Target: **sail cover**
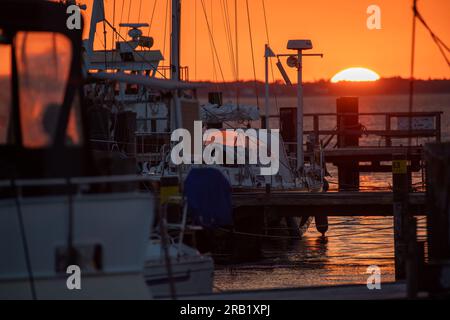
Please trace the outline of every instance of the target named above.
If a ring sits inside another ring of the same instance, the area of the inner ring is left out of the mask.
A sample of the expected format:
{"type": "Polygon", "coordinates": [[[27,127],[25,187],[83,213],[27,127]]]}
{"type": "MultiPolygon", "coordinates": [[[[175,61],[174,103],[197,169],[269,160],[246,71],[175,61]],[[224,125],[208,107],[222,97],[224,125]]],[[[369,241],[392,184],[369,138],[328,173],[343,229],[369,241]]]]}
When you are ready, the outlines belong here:
{"type": "Polygon", "coordinates": [[[232,212],[231,187],[228,181],[218,169],[206,168],[192,168],[189,173],[184,183],[185,194],[188,204],[188,213],[193,218],[194,222],[207,228],[215,228],[225,226],[233,225],[232,212]]]}

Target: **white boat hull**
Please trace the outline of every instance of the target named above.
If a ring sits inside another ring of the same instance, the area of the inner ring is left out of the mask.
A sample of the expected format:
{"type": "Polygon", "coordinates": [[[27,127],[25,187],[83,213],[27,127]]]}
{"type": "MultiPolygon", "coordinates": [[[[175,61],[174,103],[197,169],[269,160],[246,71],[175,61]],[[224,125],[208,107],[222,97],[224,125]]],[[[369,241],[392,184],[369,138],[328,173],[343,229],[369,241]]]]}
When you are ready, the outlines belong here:
{"type": "MultiPolygon", "coordinates": [[[[213,287],[214,265],[213,261],[210,257],[201,255],[194,249],[183,244],[180,248],[178,245],[171,245],[170,252],[171,257],[170,261],[172,273],[170,278],[162,251],[160,257],[148,257],[144,270],[144,277],[147,285],[155,298],[172,298],[170,281],[173,281],[176,297],[211,293],[213,287]],[[181,248],[182,254],[180,257],[176,257],[176,252],[181,248]]],[[[154,249],[161,250],[155,246],[154,249]]]]}
{"type": "Polygon", "coordinates": [[[23,198],[19,199],[20,207],[13,198],[0,201],[0,291],[0,299],[9,298],[31,298],[30,276],[33,280],[36,294],[36,298],[61,299],[76,297],[83,298],[136,298],[143,297],[140,289],[139,278],[143,285],[142,270],[144,265],[146,248],[154,216],[154,202],[152,194],[131,192],[127,193],[95,194],[74,195],[72,199],[72,246],[76,253],[75,264],[79,266],[81,275],[81,290],[69,290],[66,284],[67,278],[71,275],[66,272],[69,239],[69,197],[65,195],[23,198]],[[24,238],[21,231],[19,212],[23,218],[24,238]],[[29,260],[30,270],[27,266],[27,255],[29,260]],[[130,284],[126,285],[126,279],[131,280],[130,284]],[[23,239],[27,242],[25,247],[23,239]]]}

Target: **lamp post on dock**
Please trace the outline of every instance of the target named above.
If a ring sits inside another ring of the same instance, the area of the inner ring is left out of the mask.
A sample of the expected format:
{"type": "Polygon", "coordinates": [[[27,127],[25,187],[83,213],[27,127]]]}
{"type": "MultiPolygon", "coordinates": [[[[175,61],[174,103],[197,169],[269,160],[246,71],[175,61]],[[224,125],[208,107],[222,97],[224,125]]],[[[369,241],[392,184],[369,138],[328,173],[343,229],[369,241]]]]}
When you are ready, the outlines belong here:
{"type": "Polygon", "coordinates": [[[288,65],[297,68],[297,118],[296,116],[297,129],[296,133],[297,137],[297,166],[296,168],[298,172],[302,172],[304,165],[303,137],[303,97],[302,74],[302,60],[303,56],[318,56],[323,57],[323,54],[303,54],[303,50],[308,50],[312,49],[312,44],[311,40],[289,40],[287,45],[287,49],[294,50],[298,51],[296,56],[290,55],[288,59],[288,65]]]}

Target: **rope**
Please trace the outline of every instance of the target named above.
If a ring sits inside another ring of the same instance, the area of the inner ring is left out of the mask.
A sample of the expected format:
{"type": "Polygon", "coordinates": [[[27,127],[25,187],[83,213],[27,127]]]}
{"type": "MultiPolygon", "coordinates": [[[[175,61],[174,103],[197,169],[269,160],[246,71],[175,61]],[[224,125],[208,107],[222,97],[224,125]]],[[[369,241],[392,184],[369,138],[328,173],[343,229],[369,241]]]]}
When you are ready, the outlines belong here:
{"type": "MultiPolygon", "coordinates": [[[[244,232],[229,230],[222,228],[218,228],[218,230],[228,233],[247,236],[263,238],[270,239],[299,239],[299,237],[291,236],[284,236],[270,235],[254,233],[244,232]]],[[[352,236],[358,235],[362,235],[370,233],[382,231],[390,229],[393,230],[393,226],[388,226],[390,227],[374,228],[369,231],[363,231],[355,232],[344,234],[340,234],[328,236],[324,237],[326,238],[336,238],[352,236]]],[[[421,219],[417,219],[417,221],[420,221],[426,218],[419,218],[421,219]]]]}
{"type": "Polygon", "coordinates": [[[418,10],[416,6],[414,11],[415,15],[425,28],[429,31],[430,35],[444,58],[448,66],[450,67],[450,61],[447,57],[444,51],[444,49],[450,52],[450,48],[434,33],[418,10]]]}

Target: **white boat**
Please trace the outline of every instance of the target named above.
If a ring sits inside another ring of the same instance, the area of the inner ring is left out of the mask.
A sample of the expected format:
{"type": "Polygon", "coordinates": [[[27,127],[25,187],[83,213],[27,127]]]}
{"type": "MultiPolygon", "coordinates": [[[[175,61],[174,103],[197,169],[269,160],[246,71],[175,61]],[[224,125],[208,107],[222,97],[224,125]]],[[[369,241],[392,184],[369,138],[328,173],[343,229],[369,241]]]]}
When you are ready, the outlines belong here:
{"type": "MultiPolygon", "coordinates": [[[[133,181],[137,177],[117,177],[87,177],[71,179],[70,184],[80,192],[73,195],[46,194],[45,196],[20,196],[0,200],[0,252],[3,257],[0,266],[0,299],[147,299],[151,297],[143,281],[142,272],[145,257],[146,247],[154,217],[154,200],[150,194],[135,191],[112,193],[84,193],[80,190],[91,184],[133,181]],[[67,283],[70,274],[66,272],[71,264],[80,268],[81,290],[69,290],[67,283]]],[[[40,190],[51,186],[59,189],[67,187],[67,179],[40,179],[38,180],[14,180],[14,189],[38,188],[40,190]]],[[[2,187],[9,190],[11,186],[2,180],[2,187]]]]}
{"type": "Polygon", "coordinates": [[[134,175],[122,175],[120,171],[108,176],[94,159],[88,145],[84,114],[81,105],[81,31],[66,29],[66,6],[61,3],[38,1],[5,1],[1,2],[0,14],[1,48],[14,54],[1,53],[2,59],[10,68],[11,89],[5,92],[12,98],[1,106],[2,116],[10,120],[1,124],[0,163],[0,299],[150,299],[151,294],[144,282],[142,273],[148,241],[155,216],[153,194],[139,191],[139,183],[147,179],[134,175]],[[26,20],[20,18],[25,5],[30,12],[45,12],[45,26],[41,15],[37,14],[26,20]],[[39,43],[38,55],[34,50],[39,43]]]}
{"type": "Polygon", "coordinates": [[[168,246],[171,268],[171,273],[168,272],[167,263],[164,252],[162,248],[161,240],[156,239],[149,242],[147,249],[144,270],[144,278],[146,283],[150,288],[154,298],[170,298],[174,297],[205,294],[212,293],[214,270],[214,264],[212,258],[208,256],[200,254],[197,250],[184,244],[172,243],[168,246]],[[171,290],[171,282],[173,285],[173,293],[171,290]]]}

